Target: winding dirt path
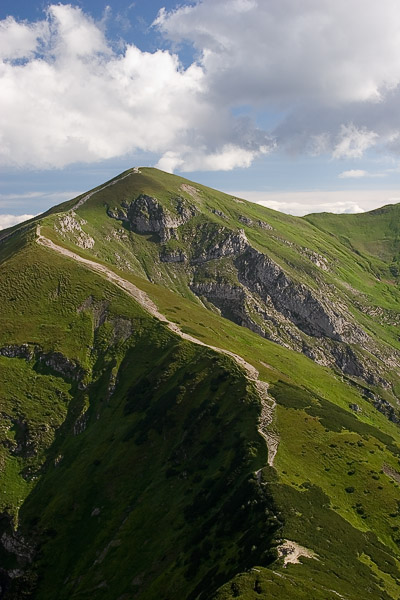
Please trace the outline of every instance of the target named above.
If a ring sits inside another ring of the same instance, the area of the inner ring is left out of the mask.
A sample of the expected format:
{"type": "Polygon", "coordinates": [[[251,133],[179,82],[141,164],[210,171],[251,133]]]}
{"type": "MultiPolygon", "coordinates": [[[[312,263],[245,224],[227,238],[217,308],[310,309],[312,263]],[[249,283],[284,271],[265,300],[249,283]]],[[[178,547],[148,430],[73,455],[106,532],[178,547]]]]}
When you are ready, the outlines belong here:
{"type": "MultiPolygon", "coordinates": [[[[279,436],[271,430],[276,402],[268,395],[268,383],[259,380],[259,371],[240,356],[228,350],[207,344],[195,337],[183,332],[177,324],[171,321],[159,311],[155,304],[144,291],[125,279],[118,275],[111,269],[106,266],[81,256],[57,244],[41,235],[40,225],[36,227],[37,243],[75,261],[100,274],[126,292],[133,298],[150,314],[167,325],[169,329],[184,339],[201,346],[207,347],[219,353],[227,355],[234,359],[239,366],[245,369],[249,380],[255,384],[261,401],[262,408],[258,430],[267,443],[268,451],[268,464],[272,467],[279,443],[279,436]]],[[[84,203],[94,192],[93,192],[78,202],[84,203]]],[[[78,208],[77,204],[74,209],[78,208]]]]}

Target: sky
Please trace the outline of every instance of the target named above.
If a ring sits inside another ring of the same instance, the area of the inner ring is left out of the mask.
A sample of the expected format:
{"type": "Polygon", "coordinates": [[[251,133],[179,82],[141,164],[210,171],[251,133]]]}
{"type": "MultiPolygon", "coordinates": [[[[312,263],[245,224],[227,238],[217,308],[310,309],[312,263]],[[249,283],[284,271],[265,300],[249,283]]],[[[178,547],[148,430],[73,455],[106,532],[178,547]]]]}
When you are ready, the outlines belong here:
{"type": "Polygon", "coordinates": [[[88,190],[132,166],[154,166],[281,211],[298,215],[321,211],[357,213],[400,201],[400,3],[396,0],[247,0],[158,1],[154,0],[83,0],[50,4],[43,0],[0,0],[0,228],[6,227],[88,190]]]}

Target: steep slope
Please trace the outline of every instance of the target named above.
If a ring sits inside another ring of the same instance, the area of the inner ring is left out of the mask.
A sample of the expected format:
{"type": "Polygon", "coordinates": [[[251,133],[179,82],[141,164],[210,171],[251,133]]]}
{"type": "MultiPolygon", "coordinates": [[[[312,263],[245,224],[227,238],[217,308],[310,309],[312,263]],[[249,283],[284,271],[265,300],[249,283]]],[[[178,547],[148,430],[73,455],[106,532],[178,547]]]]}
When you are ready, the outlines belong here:
{"type": "Polygon", "coordinates": [[[395,205],[388,205],[366,213],[351,215],[337,215],[324,213],[308,215],[304,219],[320,229],[336,236],[357,253],[375,257],[386,265],[390,264],[393,277],[398,277],[398,272],[393,273],[399,260],[400,210],[400,204],[395,205]]]}
{"type": "Polygon", "coordinates": [[[142,596],[150,599],[162,593],[190,596],[193,591],[210,591],[256,557],[269,561],[273,555],[271,541],[277,526],[272,499],[261,489],[252,473],[266,461],[266,450],[256,425],[261,403],[257,391],[233,359],[185,341],[147,314],[114,285],[35,243],[31,231],[31,240],[2,265],[7,281],[2,300],[7,309],[1,338],[3,439],[2,506],[2,560],[5,597],[22,597],[32,592],[39,598],[96,597],[112,597],[129,589],[140,588],[142,596]],[[254,503],[254,508],[237,517],[237,502],[254,503]],[[261,540],[256,552],[250,550],[255,538],[261,540]],[[264,527],[261,535],[255,531],[261,521],[264,527]],[[222,524],[216,516],[225,516],[222,524]],[[12,530],[19,523],[18,534],[12,530]]]}
{"type": "Polygon", "coordinates": [[[354,252],[338,236],[308,222],[271,211],[153,169],[134,169],[30,223],[1,234],[0,251],[3,287],[0,337],[2,437],[1,453],[2,469],[2,593],[3,598],[211,598],[362,598],[398,598],[399,565],[399,453],[397,415],[397,339],[395,326],[375,317],[372,306],[395,317],[398,304],[398,287],[381,276],[390,270],[390,262],[354,252]]]}
{"type": "Polygon", "coordinates": [[[305,220],[280,214],[189,182],[153,169],[134,169],[70,204],[69,210],[44,221],[46,236],[109,263],[126,273],[133,273],[165,286],[192,300],[219,312],[223,316],[281,345],[302,352],[320,364],[340,369],[344,375],[361,379],[372,386],[377,394],[376,403],[396,402],[400,359],[398,329],[399,292],[392,278],[393,265],[359,253],[337,236],[318,230],[305,220]],[[377,322],[375,317],[378,312],[381,319],[377,322]]]}

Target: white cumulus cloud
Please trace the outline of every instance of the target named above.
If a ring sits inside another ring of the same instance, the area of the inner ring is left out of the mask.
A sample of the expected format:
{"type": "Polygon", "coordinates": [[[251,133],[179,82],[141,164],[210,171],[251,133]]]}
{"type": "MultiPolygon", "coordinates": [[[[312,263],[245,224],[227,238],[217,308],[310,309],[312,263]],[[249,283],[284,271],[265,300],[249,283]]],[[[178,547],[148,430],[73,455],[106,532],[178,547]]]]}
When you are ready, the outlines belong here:
{"type": "Polygon", "coordinates": [[[238,167],[249,167],[257,155],[269,153],[273,147],[273,142],[270,147],[266,146],[259,147],[258,150],[248,150],[232,144],[223,145],[217,152],[207,152],[207,148],[197,149],[194,151],[187,148],[182,153],[170,151],[164,154],[158,162],[156,166],[164,171],[173,172],[176,168],[183,172],[198,171],[204,170],[211,171],[223,170],[228,171],[238,167]]]}
{"type": "MultiPolygon", "coordinates": [[[[159,159],[159,165],[169,170],[231,169],[249,166],[254,159],[276,148],[283,148],[293,153],[331,154],[334,159],[359,159],[370,149],[384,145],[393,153],[400,153],[400,4],[395,0],[305,0],[199,0],[171,11],[161,10],[153,26],[174,49],[145,52],[133,44],[114,43],[107,38],[106,29],[110,11],[106,9],[104,19],[98,23],[80,8],[67,4],[51,4],[42,20],[22,23],[10,17],[0,22],[0,165],[41,168],[60,167],[76,162],[93,162],[142,151],[155,154],[159,159]],[[187,68],[179,59],[180,43],[193,45],[196,58],[187,68]]],[[[124,18],[133,18],[135,7],[130,7],[124,18]]]]}
{"type": "Polygon", "coordinates": [[[400,10],[396,0],[383,0],[378,4],[373,0],[304,0],[300,3],[296,0],[261,0],[255,1],[202,0],[194,5],[160,13],[156,23],[167,36],[176,41],[188,40],[196,45],[209,76],[213,77],[217,90],[223,95],[227,85],[234,98],[287,101],[291,104],[296,94],[298,100],[318,97],[325,102],[340,101],[378,100],[386,89],[398,85],[400,77],[400,55],[398,51],[400,36],[400,10]]]}
{"type": "Polygon", "coordinates": [[[25,221],[34,217],[36,215],[22,214],[24,215],[1,214],[0,215],[0,230],[2,230],[13,226],[17,224],[25,221]]]}
{"type": "Polygon", "coordinates": [[[361,157],[368,149],[380,144],[389,144],[394,152],[400,151],[400,115],[398,110],[400,75],[400,6],[397,0],[341,0],[279,0],[260,0],[236,2],[225,0],[200,0],[193,5],[160,12],[155,24],[174,43],[191,42],[198,53],[198,60],[204,69],[214,101],[232,106],[247,105],[275,116],[277,126],[273,132],[279,145],[293,152],[308,152],[314,155],[329,152],[336,159],[361,157]]]}
{"type": "Polygon", "coordinates": [[[0,22],[0,164],[8,166],[30,166],[39,168],[60,167],[77,161],[91,162],[123,155],[136,150],[153,152],[166,157],[178,147],[183,168],[189,159],[191,164],[209,164],[208,156],[214,156],[221,169],[246,165],[270,143],[268,136],[243,119],[234,119],[225,106],[217,106],[207,97],[208,85],[203,68],[195,63],[184,69],[177,55],[167,51],[143,52],[131,44],[116,53],[107,40],[100,24],[95,22],[78,7],[59,4],[49,6],[46,19],[35,24],[19,23],[10,18],[0,22]]]}

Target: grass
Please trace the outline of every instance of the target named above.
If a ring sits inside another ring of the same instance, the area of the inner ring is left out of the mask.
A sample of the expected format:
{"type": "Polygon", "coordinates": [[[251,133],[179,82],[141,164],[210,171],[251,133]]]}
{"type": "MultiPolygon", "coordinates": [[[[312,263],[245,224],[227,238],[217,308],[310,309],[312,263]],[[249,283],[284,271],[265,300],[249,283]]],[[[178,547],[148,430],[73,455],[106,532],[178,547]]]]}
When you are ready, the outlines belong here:
{"type": "MultiPolygon", "coordinates": [[[[0,409],[3,416],[0,451],[0,480],[5,491],[1,509],[18,521],[23,532],[40,548],[30,572],[14,583],[14,599],[34,585],[33,598],[127,599],[184,598],[191,600],[270,597],[327,599],[334,592],[352,600],[362,597],[397,600],[400,517],[398,482],[383,472],[384,464],[399,472],[398,426],[376,410],[365,396],[366,384],[315,363],[302,354],[271,342],[207,309],[190,290],[191,280],[237,284],[237,273],[231,258],[208,262],[193,273],[186,265],[159,262],[160,244],[154,236],[134,234],[106,215],[106,207],[132,201],[140,192],[156,196],[171,213],[178,194],[198,209],[198,222],[211,224],[214,237],[243,228],[254,246],[277,260],[298,283],[332,290],[330,297],[347,304],[355,320],[368,330],[382,355],[398,346],[396,329],[365,310],[378,305],[388,316],[398,309],[398,288],[389,277],[389,245],[373,254],[355,218],[340,238],[337,222],[323,217],[300,219],[283,215],[155,170],[145,169],[96,194],[77,211],[84,230],[96,240],[92,251],[78,248],[72,235],[61,238],[54,229],[59,212],[73,206],[70,202],[42,218],[42,234],[78,253],[112,266],[115,271],[148,293],[164,315],[204,342],[237,353],[256,366],[278,404],[274,426],[281,436],[274,469],[267,467],[267,448],[256,427],[261,405],[255,392],[233,360],[181,340],[147,314],[124,292],[93,272],[34,243],[34,226],[22,228],[0,244],[0,266],[2,270],[0,346],[28,344],[34,353],[31,360],[0,357],[0,409]],[[315,552],[318,560],[301,558],[301,564],[285,567],[276,557],[276,546],[281,538],[291,539],[315,552]],[[80,383],[45,366],[38,356],[56,352],[80,366],[85,374],[80,383]],[[306,248],[330,258],[331,270],[323,273],[302,252],[306,248]],[[240,215],[252,220],[251,227],[238,220],[240,215]],[[272,230],[259,227],[258,220],[271,225],[272,230]],[[357,404],[362,411],[354,413],[349,405],[357,404]]],[[[167,245],[188,251],[190,228],[186,227],[167,245]]],[[[387,214],[378,229],[379,236],[391,234],[387,214]]],[[[385,365],[384,371],[396,387],[399,378],[385,365]]],[[[12,564],[13,557],[3,551],[2,564],[12,564]]],[[[390,400],[391,390],[378,390],[390,400]]]]}

